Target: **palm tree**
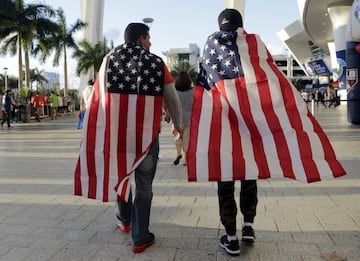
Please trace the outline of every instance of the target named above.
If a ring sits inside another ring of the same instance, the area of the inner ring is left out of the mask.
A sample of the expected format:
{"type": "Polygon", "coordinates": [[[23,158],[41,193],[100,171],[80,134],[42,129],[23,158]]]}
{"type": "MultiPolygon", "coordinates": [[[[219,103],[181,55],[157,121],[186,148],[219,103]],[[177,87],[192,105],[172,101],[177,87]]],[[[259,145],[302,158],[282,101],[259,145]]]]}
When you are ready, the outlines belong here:
{"type": "Polygon", "coordinates": [[[89,70],[93,70],[93,79],[96,79],[96,76],[99,70],[104,57],[110,50],[115,47],[112,41],[109,48],[107,45],[107,41],[104,37],[104,40],[96,43],[94,48],[88,41],[84,40],[79,43],[79,48],[74,52],[73,57],[78,58],[77,71],[78,76],[82,72],[87,74],[89,70]]]}
{"type": "MultiPolygon", "coordinates": [[[[77,49],[77,46],[73,37],[74,33],[83,28],[86,24],[79,19],[69,28],[67,28],[66,19],[63,9],[61,7],[56,10],[58,27],[56,32],[53,36],[46,40],[42,41],[42,44],[49,45],[49,50],[54,50],[55,52],[53,63],[54,66],[58,66],[60,58],[63,56],[64,62],[63,67],[64,65],[64,96],[68,95],[67,94],[68,84],[67,61],[67,48],[77,49]]],[[[43,54],[46,55],[46,53],[43,54]]]]}
{"type": "MultiPolygon", "coordinates": [[[[22,64],[22,52],[24,48],[25,54],[26,74],[29,75],[29,59],[28,52],[36,33],[39,33],[42,24],[46,29],[46,24],[52,21],[48,19],[52,14],[52,9],[46,5],[36,4],[25,4],[23,0],[2,0],[0,10],[0,19],[1,23],[0,28],[0,41],[4,43],[1,47],[1,54],[8,53],[12,55],[18,54],[18,71],[19,79],[23,79],[22,64]]],[[[22,80],[18,80],[18,88],[20,92],[22,88],[22,80]]],[[[26,80],[29,85],[29,78],[27,75],[26,80]]]]}
{"type": "Polygon", "coordinates": [[[48,82],[48,81],[42,74],[44,70],[40,70],[36,68],[30,70],[30,79],[31,83],[30,84],[30,89],[31,87],[33,82],[37,82],[36,89],[38,92],[38,83],[39,85],[39,82],[41,87],[43,82],[48,82]]]}
{"type": "Polygon", "coordinates": [[[195,66],[190,65],[188,61],[179,61],[171,68],[171,72],[170,72],[174,79],[177,77],[180,72],[188,72],[194,84],[196,84],[198,74],[196,70],[195,66]]]}
{"type": "Polygon", "coordinates": [[[30,72],[29,55],[29,51],[33,55],[34,45],[34,40],[38,43],[41,39],[45,39],[54,33],[53,32],[57,29],[57,24],[51,20],[49,18],[55,15],[55,12],[48,6],[42,6],[44,15],[39,15],[29,22],[27,33],[23,37],[23,45],[25,60],[25,76],[26,86],[30,86],[31,82],[30,81],[30,72]]]}
{"type": "Polygon", "coordinates": [[[4,74],[0,74],[0,95],[2,95],[2,90],[4,89],[5,92],[5,75],[4,74]]]}

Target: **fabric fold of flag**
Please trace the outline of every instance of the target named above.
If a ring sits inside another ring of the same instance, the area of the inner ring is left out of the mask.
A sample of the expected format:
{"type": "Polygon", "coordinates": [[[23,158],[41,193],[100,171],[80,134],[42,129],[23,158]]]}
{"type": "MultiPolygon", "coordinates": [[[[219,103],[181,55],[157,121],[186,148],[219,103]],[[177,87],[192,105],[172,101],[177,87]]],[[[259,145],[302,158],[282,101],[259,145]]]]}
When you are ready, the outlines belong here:
{"type": "Polygon", "coordinates": [[[162,106],[162,96],[164,84],[164,65],[163,61],[140,46],[129,44],[125,44],[116,48],[104,58],[90,98],[89,107],[86,111],[84,120],[83,135],[80,147],[80,152],[75,171],[74,182],[74,194],[93,199],[98,199],[104,202],[113,201],[127,201],[129,194],[132,174],[136,168],[146,156],[154,140],[159,134],[162,106]]]}
{"type": "Polygon", "coordinates": [[[209,36],[204,49],[203,62],[197,87],[195,87],[190,134],[189,148],[187,154],[188,181],[220,181],[266,179],[276,177],[284,177],[309,183],[322,180],[332,179],[346,174],[336,157],[335,153],[325,133],[308,109],[306,104],[296,89],[274,63],[270,54],[261,40],[257,35],[245,33],[242,29],[231,32],[219,31],[209,36]]]}

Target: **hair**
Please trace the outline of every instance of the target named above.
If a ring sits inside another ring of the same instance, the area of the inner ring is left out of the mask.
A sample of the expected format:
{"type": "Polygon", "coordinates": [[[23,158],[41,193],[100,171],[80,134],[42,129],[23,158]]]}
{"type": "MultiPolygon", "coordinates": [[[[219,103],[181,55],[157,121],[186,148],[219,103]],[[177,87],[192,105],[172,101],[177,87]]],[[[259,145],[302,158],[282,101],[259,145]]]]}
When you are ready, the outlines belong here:
{"type": "Polygon", "coordinates": [[[94,83],[95,82],[91,79],[89,79],[87,83],[89,84],[87,85],[93,85],[94,83]]]}
{"type": "Polygon", "coordinates": [[[175,81],[175,86],[176,90],[181,91],[186,91],[192,88],[192,81],[190,76],[188,72],[183,71],[179,73],[175,81]]]}
{"type": "Polygon", "coordinates": [[[130,23],[126,28],[124,33],[124,37],[125,43],[136,43],[141,37],[145,38],[148,34],[149,32],[149,28],[146,24],[140,23],[130,23]]]}
{"type": "Polygon", "coordinates": [[[6,94],[9,94],[11,91],[11,89],[7,89],[6,92],[6,94]]]}

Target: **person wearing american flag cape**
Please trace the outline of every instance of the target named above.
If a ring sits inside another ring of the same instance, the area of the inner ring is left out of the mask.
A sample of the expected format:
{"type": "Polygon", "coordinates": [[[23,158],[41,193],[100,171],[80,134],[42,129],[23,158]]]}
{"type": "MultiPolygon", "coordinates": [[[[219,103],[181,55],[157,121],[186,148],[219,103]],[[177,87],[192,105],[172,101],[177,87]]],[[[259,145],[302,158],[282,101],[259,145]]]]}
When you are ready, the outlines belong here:
{"type": "Polygon", "coordinates": [[[174,85],[174,81],[167,67],[160,57],[150,53],[150,43],[149,27],[142,23],[130,23],[125,30],[125,43],[113,49],[104,59],[94,86],[86,112],[84,120],[83,133],[80,149],[80,153],[75,172],[75,195],[106,201],[116,201],[116,216],[119,222],[119,227],[122,232],[131,232],[133,241],[132,251],[136,253],[142,252],[155,242],[155,235],[149,231],[150,208],[153,195],[152,184],[156,169],[159,150],[159,137],[162,110],[163,106],[169,112],[176,130],[180,131],[181,117],[181,106],[174,85]],[[135,179],[135,186],[134,201],[130,185],[133,174],[135,179]]]}
{"type": "Polygon", "coordinates": [[[310,183],[327,179],[331,179],[345,175],[345,171],[340,164],[326,135],[307,107],[301,96],[276,66],[260,37],[254,34],[247,34],[243,28],[242,15],[235,9],[225,9],[217,16],[220,30],[210,35],[205,45],[202,64],[197,85],[195,89],[190,128],[190,137],[187,158],[188,181],[217,181],[220,216],[221,221],[225,228],[226,234],[220,238],[219,244],[230,255],[240,255],[240,249],[236,224],[237,207],[234,197],[234,180],[241,180],[240,209],[244,217],[242,236],[243,241],[254,242],[255,234],[252,225],[256,214],[257,198],[257,187],[256,180],[277,177],[285,177],[310,183]]]}

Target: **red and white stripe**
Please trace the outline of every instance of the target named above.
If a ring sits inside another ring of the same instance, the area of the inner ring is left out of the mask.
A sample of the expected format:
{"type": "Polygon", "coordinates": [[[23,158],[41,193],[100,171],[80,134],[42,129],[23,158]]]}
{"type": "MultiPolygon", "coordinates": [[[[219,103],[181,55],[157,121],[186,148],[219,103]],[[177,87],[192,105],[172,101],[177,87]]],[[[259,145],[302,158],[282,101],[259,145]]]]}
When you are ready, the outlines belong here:
{"type": "Polygon", "coordinates": [[[272,61],[271,56],[258,36],[251,34],[239,34],[237,41],[244,77],[236,79],[223,80],[219,82],[209,92],[200,86],[195,87],[195,92],[192,119],[191,123],[189,149],[187,155],[189,181],[221,181],[261,179],[276,177],[284,177],[307,182],[313,182],[337,177],[345,175],[345,171],[337,160],[332,147],[326,135],[307,107],[297,90],[293,87],[272,61]]]}
{"type": "MultiPolygon", "coordinates": [[[[89,102],[90,106],[85,113],[83,135],[80,149],[80,153],[75,172],[75,190],[73,194],[103,201],[127,201],[131,182],[130,178],[136,168],[141,162],[148,152],[154,139],[159,133],[161,115],[162,97],[158,96],[131,95],[125,94],[111,93],[106,91],[106,62],[103,62],[96,81],[93,88],[93,92],[89,102]]],[[[106,61],[107,57],[103,60],[106,61]]]]}

